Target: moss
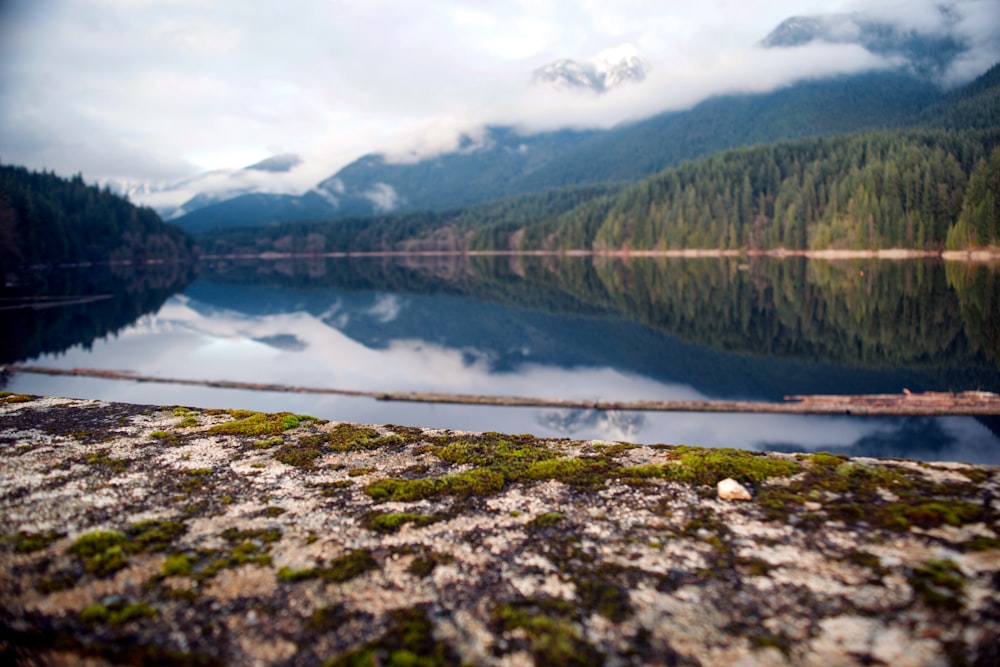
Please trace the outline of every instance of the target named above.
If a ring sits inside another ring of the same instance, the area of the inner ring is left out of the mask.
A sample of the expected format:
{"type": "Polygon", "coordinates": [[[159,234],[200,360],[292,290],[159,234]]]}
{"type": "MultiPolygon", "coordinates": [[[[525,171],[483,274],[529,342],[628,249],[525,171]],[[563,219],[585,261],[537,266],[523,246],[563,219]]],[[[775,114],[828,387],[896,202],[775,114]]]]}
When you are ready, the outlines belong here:
{"type": "Polygon", "coordinates": [[[269,506],[263,511],[263,515],[270,518],[275,518],[282,515],[282,514],[286,513],[286,509],[276,506],[269,506]]]}
{"type": "Polygon", "coordinates": [[[922,565],[915,568],[909,578],[909,583],[927,605],[936,608],[951,610],[960,610],[963,606],[963,591],[966,579],[956,564],[950,560],[931,560],[922,565]]]}
{"type": "Polygon", "coordinates": [[[229,413],[234,417],[234,421],[227,422],[210,427],[210,432],[233,435],[251,435],[258,436],[269,435],[273,436],[306,423],[318,421],[313,417],[293,414],[288,412],[272,413],[263,413],[250,411],[234,410],[229,413]]]}
{"type": "Polygon", "coordinates": [[[63,573],[52,577],[43,577],[38,580],[35,585],[35,589],[40,593],[45,595],[62,590],[67,590],[74,587],[77,583],[77,577],[71,573],[63,573]]]}
{"type": "Polygon", "coordinates": [[[198,559],[192,563],[192,575],[199,580],[204,580],[215,576],[219,571],[245,564],[269,565],[273,562],[269,552],[271,544],[281,539],[281,532],[277,529],[253,529],[241,530],[232,528],[225,531],[220,535],[231,545],[225,549],[201,550],[197,552],[198,559]]]}
{"type": "Polygon", "coordinates": [[[994,550],[1000,549],[1000,539],[981,536],[976,537],[960,544],[959,547],[962,551],[971,552],[994,550]]]}
{"type": "Polygon", "coordinates": [[[530,520],[527,525],[536,528],[542,528],[551,526],[563,520],[564,516],[560,513],[556,512],[547,512],[539,515],[530,520]]]}
{"type": "Polygon", "coordinates": [[[9,392],[2,392],[0,395],[0,403],[14,404],[30,402],[36,398],[35,396],[27,394],[16,394],[9,392]]]}
{"type": "Polygon", "coordinates": [[[695,485],[709,485],[713,486],[723,479],[730,478],[742,483],[757,483],[773,477],[784,477],[796,474],[800,469],[800,465],[794,461],[776,458],[763,454],[748,451],[725,448],[716,449],[688,447],[676,447],[673,452],[675,460],[660,467],[659,476],[669,480],[695,485]]]}
{"type": "Polygon", "coordinates": [[[584,488],[594,488],[604,485],[611,472],[619,470],[616,464],[605,458],[597,457],[593,458],[559,458],[532,462],[519,477],[530,480],[556,480],[574,486],[584,488]]]}
{"type": "Polygon", "coordinates": [[[399,512],[370,512],[363,517],[362,521],[366,528],[381,533],[395,533],[404,525],[409,523],[419,527],[431,524],[443,519],[443,515],[426,515],[417,513],[399,512]]]}
{"type": "Polygon", "coordinates": [[[578,576],[574,578],[579,602],[584,608],[596,612],[615,623],[621,623],[632,614],[632,609],[627,591],[616,582],[592,572],[584,576],[578,576]]]}
{"type": "Polygon", "coordinates": [[[409,502],[449,495],[464,497],[475,495],[479,496],[495,494],[504,488],[505,480],[502,474],[488,469],[480,468],[441,477],[409,480],[389,479],[375,481],[365,486],[364,491],[376,502],[388,501],[409,502]]]}
{"type": "Polygon", "coordinates": [[[149,520],[131,524],[127,530],[129,538],[128,549],[131,553],[144,552],[156,552],[165,550],[170,547],[173,542],[186,532],[187,528],[182,522],[165,520],[149,520]]]}
{"type": "Polygon", "coordinates": [[[307,468],[311,468],[315,467],[315,461],[323,455],[322,451],[317,445],[310,444],[313,438],[305,438],[298,442],[289,443],[282,446],[276,451],[274,457],[280,462],[294,467],[307,468]]]}
{"type": "Polygon", "coordinates": [[[378,569],[378,565],[367,550],[353,550],[342,556],[333,560],[326,566],[297,570],[287,567],[280,568],[278,572],[278,580],[286,582],[295,582],[308,579],[319,578],[336,583],[345,582],[371,570],[378,569]]]}
{"type": "Polygon", "coordinates": [[[262,440],[255,441],[252,446],[257,449],[267,449],[282,445],[284,441],[283,437],[279,435],[280,436],[275,436],[262,440]]]}
{"type": "Polygon", "coordinates": [[[162,567],[162,572],[164,576],[182,576],[191,574],[193,567],[193,559],[186,554],[174,554],[167,558],[162,567]]]}
{"type": "Polygon", "coordinates": [[[192,415],[188,415],[183,418],[177,425],[178,428],[188,428],[197,427],[199,423],[198,419],[192,415]]]}
{"type": "Polygon", "coordinates": [[[55,541],[65,536],[65,533],[55,531],[51,531],[43,533],[27,532],[22,531],[10,536],[5,537],[3,542],[12,544],[15,553],[24,554],[36,552],[45,549],[55,541]]]}
{"type": "Polygon", "coordinates": [[[441,667],[460,664],[459,658],[449,645],[434,638],[433,625],[427,615],[425,607],[416,607],[408,609],[395,610],[389,614],[388,628],[380,638],[323,663],[323,667],[374,667],[378,666],[393,667],[441,667]]]}
{"type": "Polygon", "coordinates": [[[448,554],[437,552],[431,552],[416,556],[406,570],[415,577],[422,578],[429,576],[438,565],[450,564],[454,562],[454,558],[448,554]]]}
{"type": "Polygon", "coordinates": [[[97,465],[104,466],[116,473],[124,472],[127,466],[126,460],[118,459],[114,459],[108,458],[108,454],[107,450],[98,450],[87,458],[86,463],[89,465],[97,465]]]}
{"type": "Polygon", "coordinates": [[[200,477],[210,475],[214,470],[210,468],[198,468],[196,469],[185,469],[180,471],[182,474],[195,477],[200,477]]]}
{"type": "Polygon", "coordinates": [[[355,477],[364,476],[372,473],[377,471],[377,468],[371,467],[363,467],[349,470],[347,474],[350,477],[355,477]]]}
{"type": "Polygon", "coordinates": [[[155,618],[157,614],[156,610],[143,601],[128,603],[123,601],[106,606],[102,604],[93,604],[82,609],[79,616],[81,621],[88,624],[106,624],[113,627],[122,625],[130,621],[142,618],[155,618]]]}
{"type": "Polygon", "coordinates": [[[492,609],[491,619],[514,644],[518,643],[513,631],[522,630],[527,640],[527,649],[535,659],[536,664],[586,667],[603,664],[604,656],[583,639],[576,622],[577,606],[562,600],[543,598],[534,598],[499,604],[492,609]]]}
{"type": "Polygon", "coordinates": [[[128,539],[123,533],[116,531],[94,531],[81,536],[66,550],[81,559],[86,572],[99,576],[107,576],[127,566],[127,559],[123,548],[128,539]]]}
{"type": "Polygon", "coordinates": [[[166,432],[168,431],[154,431],[149,434],[150,438],[161,441],[164,444],[170,446],[177,446],[182,442],[176,433],[166,432]]]}

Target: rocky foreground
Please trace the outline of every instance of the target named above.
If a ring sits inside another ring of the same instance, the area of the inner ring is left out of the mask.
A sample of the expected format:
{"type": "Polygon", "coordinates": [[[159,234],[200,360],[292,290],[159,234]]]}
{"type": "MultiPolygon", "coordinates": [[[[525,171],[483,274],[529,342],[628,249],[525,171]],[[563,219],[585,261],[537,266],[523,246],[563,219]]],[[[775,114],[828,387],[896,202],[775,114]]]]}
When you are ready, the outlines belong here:
{"type": "Polygon", "coordinates": [[[328,422],[299,415],[144,406],[1,394],[0,410],[0,660],[37,664],[428,665],[947,665],[998,665],[1000,655],[1000,468],[969,465],[847,458],[825,454],[786,455],[668,446],[538,439],[527,435],[479,434],[328,422]]]}

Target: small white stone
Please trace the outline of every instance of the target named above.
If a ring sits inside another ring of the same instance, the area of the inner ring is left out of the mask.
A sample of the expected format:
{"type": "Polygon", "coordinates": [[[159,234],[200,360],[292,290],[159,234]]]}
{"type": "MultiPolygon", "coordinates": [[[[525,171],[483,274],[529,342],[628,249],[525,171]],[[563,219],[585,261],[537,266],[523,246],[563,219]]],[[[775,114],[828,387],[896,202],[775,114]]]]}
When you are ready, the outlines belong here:
{"type": "Polygon", "coordinates": [[[751,500],[752,497],[749,491],[737,481],[731,478],[727,478],[718,482],[717,487],[718,497],[723,500],[751,500]]]}

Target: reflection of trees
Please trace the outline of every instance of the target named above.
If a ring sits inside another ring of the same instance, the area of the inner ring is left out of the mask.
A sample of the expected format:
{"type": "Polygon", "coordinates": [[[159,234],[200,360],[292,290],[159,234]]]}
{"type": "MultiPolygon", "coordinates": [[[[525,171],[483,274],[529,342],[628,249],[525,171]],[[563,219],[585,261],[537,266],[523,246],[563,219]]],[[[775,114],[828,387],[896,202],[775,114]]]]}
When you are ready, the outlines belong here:
{"type": "MultiPolygon", "coordinates": [[[[955,437],[945,431],[939,418],[931,417],[910,417],[890,420],[888,428],[884,428],[865,435],[852,444],[845,446],[827,446],[819,448],[827,452],[855,457],[904,458],[912,458],[924,460],[936,460],[945,455],[954,457],[953,448],[958,444],[955,437]]],[[[759,443],[761,449],[772,451],[799,452],[808,450],[797,444],[773,443],[759,443]]]]}
{"type": "Polygon", "coordinates": [[[31,275],[32,282],[17,289],[8,289],[3,292],[7,309],[3,313],[4,326],[0,327],[0,362],[7,363],[29,359],[44,353],[60,352],[80,343],[89,348],[95,341],[130,325],[143,315],[156,312],[170,296],[184,289],[197,272],[193,265],[177,263],[153,264],[54,270],[31,275]],[[32,298],[86,297],[105,294],[110,297],[79,304],[37,309],[31,307],[32,298]]]}
{"type": "Polygon", "coordinates": [[[855,367],[890,368],[901,366],[952,369],[943,375],[939,389],[951,388],[952,372],[958,389],[971,373],[996,385],[996,368],[1000,363],[1000,271],[984,265],[942,263],[936,260],[900,261],[857,260],[833,262],[798,259],[618,259],[551,256],[510,258],[474,256],[443,267],[439,263],[428,266],[408,258],[330,259],[324,272],[313,266],[300,270],[263,263],[226,263],[207,270],[214,280],[226,283],[277,285],[305,289],[332,287],[420,294],[455,294],[558,314],[617,315],[690,343],[730,353],[798,359],[855,367]]]}

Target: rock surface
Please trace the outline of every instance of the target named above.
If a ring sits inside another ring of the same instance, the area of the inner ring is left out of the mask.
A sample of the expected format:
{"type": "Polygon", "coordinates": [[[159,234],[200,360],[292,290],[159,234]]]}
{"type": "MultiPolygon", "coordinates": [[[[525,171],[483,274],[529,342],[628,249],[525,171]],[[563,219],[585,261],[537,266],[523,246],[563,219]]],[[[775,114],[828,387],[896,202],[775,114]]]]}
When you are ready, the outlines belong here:
{"type": "Polygon", "coordinates": [[[851,665],[994,665],[1000,663],[1000,469],[980,466],[623,444],[331,423],[296,415],[130,405],[0,394],[0,662],[79,663],[286,665],[408,664],[557,665],[851,665]],[[752,501],[719,502],[714,486],[728,477],[752,491],[752,501]]]}

